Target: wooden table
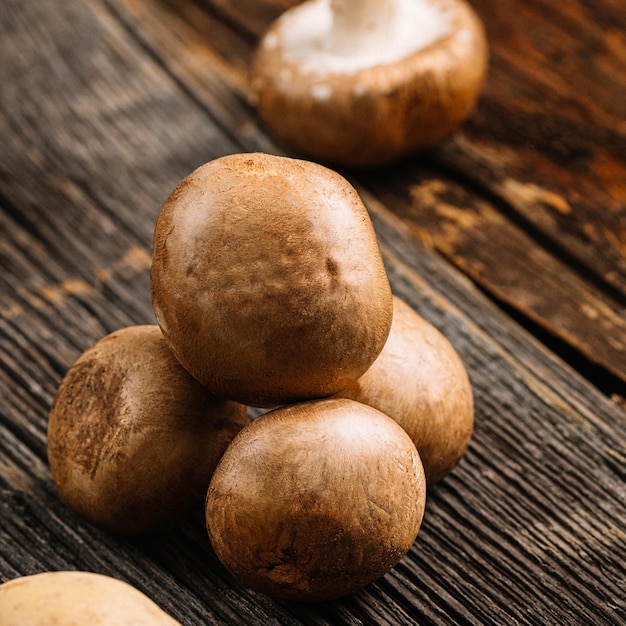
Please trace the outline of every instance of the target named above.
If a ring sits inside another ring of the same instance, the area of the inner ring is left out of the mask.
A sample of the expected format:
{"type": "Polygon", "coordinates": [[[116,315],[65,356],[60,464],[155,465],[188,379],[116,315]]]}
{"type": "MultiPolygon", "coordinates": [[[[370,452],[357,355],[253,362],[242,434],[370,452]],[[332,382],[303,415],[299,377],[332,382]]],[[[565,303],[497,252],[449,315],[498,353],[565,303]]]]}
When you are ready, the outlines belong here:
{"type": "Polygon", "coordinates": [[[149,294],[151,239],[158,208],[179,180],[200,164],[228,153],[250,151],[284,152],[265,133],[249,103],[246,72],[255,43],[272,20],[294,2],[287,0],[3,0],[0,4],[0,508],[0,580],[46,570],[85,569],[123,578],[144,591],[184,624],[626,624],[626,314],[626,14],[622,0],[519,1],[473,0],[486,26],[492,51],[488,79],[473,117],[432,152],[377,171],[344,173],[358,187],[372,215],[394,290],[449,338],[467,365],[476,399],[476,429],[468,455],[450,476],[430,490],[423,529],[408,555],[383,579],[340,601],[315,606],[278,602],[240,587],[220,566],[210,550],[201,515],[165,536],[139,540],[120,539],[95,529],[70,512],[58,499],[46,462],[46,419],[57,385],[77,355],[108,332],[130,324],[154,323],[149,294]]]}

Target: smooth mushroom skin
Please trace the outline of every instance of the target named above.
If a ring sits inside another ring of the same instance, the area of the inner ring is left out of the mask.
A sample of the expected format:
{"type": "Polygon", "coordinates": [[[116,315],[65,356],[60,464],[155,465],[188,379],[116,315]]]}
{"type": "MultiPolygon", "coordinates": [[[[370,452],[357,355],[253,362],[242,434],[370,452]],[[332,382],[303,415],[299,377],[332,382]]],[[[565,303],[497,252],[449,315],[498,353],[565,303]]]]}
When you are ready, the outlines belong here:
{"type": "Polygon", "coordinates": [[[411,547],[418,533],[425,507],[425,484],[421,460],[411,440],[395,422],[375,409],[347,399],[327,399],[296,404],[276,409],[251,422],[231,443],[214,474],[207,494],[206,513],[208,533],[217,556],[229,571],[245,585],[274,597],[302,601],[326,601],[355,591],[387,573],[411,547]]]}
{"type": "Polygon", "coordinates": [[[61,498],[73,510],[94,525],[116,534],[135,535],[159,532],[181,521],[194,509],[201,510],[211,475],[225,449],[235,435],[249,420],[245,406],[218,398],[204,388],[182,368],[169,349],[157,325],[126,327],[103,338],[82,354],[67,372],[58,389],[49,416],[47,449],[51,473],[61,498]]]}
{"type": "Polygon", "coordinates": [[[0,625],[5,626],[86,626],[180,626],[179,622],[164,612],[153,600],[131,585],[115,578],[90,572],[72,571],[56,571],[34,574],[13,579],[0,585],[0,625]]]}
{"type": "Polygon", "coordinates": [[[391,417],[406,431],[418,449],[424,467],[427,485],[431,486],[443,478],[456,466],[467,450],[472,436],[474,421],[474,407],[471,383],[461,358],[445,336],[398,297],[394,295],[392,328],[385,347],[370,369],[353,385],[339,393],[336,397],[347,397],[374,407],[391,417]]]}
{"type": "Polygon", "coordinates": [[[152,300],[157,320],[175,356],[194,377],[215,393],[254,407],[270,407],[300,400],[331,395],[359,377],[380,353],[390,330],[392,309],[391,291],[370,217],[355,189],[342,176],[316,163],[252,152],[227,156],[207,163],[186,177],[163,205],[155,229],[151,280],[152,300]]]}
{"type": "MultiPolygon", "coordinates": [[[[488,48],[484,27],[472,8],[463,0],[414,0],[444,16],[447,25],[435,40],[397,60],[385,61],[366,67],[351,68],[351,60],[329,50],[323,58],[318,53],[330,45],[332,31],[312,34],[312,42],[304,43],[291,34],[296,23],[320,21],[325,7],[324,0],[309,0],[284,13],[269,29],[260,42],[252,62],[250,76],[252,98],[260,117],[274,136],[287,147],[301,155],[334,166],[361,168],[378,167],[434,146],[453,131],[473,111],[487,72],[488,48]],[[336,69],[327,69],[333,59],[336,69]],[[330,60],[320,67],[319,59],[330,60]]],[[[423,36],[420,23],[414,24],[416,38],[423,36]]],[[[391,48],[396,36],[391,30],[386,37],[391,48]]],[[[371,49],[385,49],[379,40],[371,49]]]]}

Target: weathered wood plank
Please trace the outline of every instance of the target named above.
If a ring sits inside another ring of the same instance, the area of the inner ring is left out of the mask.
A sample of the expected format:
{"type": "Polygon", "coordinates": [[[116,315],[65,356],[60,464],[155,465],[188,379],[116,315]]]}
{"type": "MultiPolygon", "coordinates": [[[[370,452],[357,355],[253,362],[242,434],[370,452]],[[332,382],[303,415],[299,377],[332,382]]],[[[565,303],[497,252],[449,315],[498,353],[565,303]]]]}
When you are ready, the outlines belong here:
{"type": "Polygon", "coordinates": [[[583,1],[557,5],[543,0],[521,3],[500,3],[489,0],[475,0],[474,5],[486,23],[491,46],[490,73],[477,111],[466,127],[470,141],[450,142],[434,160],[474,179],[509,204],[520,216],[589,269],[598,279],[624,296],[626,290],[624,244],[626,189],[626,68],[624,62],[626,15],[619,1],[592,5],[583,1]]]}
{"type": "Polygon", "coordinates": [[[434,170],[423,169],[407,176],[401,171],[380,177],[369,177],[368,187],[414,229],[415,236],[441,253],[499,301],[508,305],[564,343],[574,348],[586,361],[581,365],[591,377],[592,369],[584,363],[600,365],[601,369],[592,377],[610,392],[626,395],[626,320],[621,303],[622,295],[607,293],[586,271],[578,272],[568,256],[549,242],[539,239],[512,220],[495,205],[466,187],[434,170]]]}
{"type": "Polygon", "coordinates": [[[6,81],[0,95],[2,116],[0,122],[7,153],[13,159],[3,181],[4,204],[25,227],[40,238],[59,257],[110,255],[109,233],[130,238],[119,246],[126,249],[134,242],[151,238],[154,223],[144,215],[154,216],[158,208],[152,201],[156,189],[163,198],[186,173],[203,162],[239,147],[207,118],[206,109],[196,102],[182,110],[176,103],[182,92],[173,78],[160,67],[102,4],[58,6],[53,3],[22,3],[10,1],[2,5],[4,33],[0,41],[2,57],[13,78],[6,81]],[[65,220],[59,227],[74,231],[70,251],[56,245],[60,234],[48,231],[49,211],[44,201],[58,205],[65,220]],[[107,209],[96,224],[79,220],[85,203],[99,203],[107,209]],[[21,79],[28,67],[28,79],[21,79]],[[19,35],[19,46],[13,39],[19,35]]]}
{"type": "Polygon", "coordinates": [[[421,164],[409,164],[406,171],[381,180],[380,188],[396,187],[412,206],[404,211],[402,203],[392,203],[421,230],[433,245],[493,294],[618,377],[626,380],[626,352],[623,340],[625,291],[626,175],[626,74],[623,51],[626,16],[614,2],[592,9],[579,2],[556,7],[544,2],[525,3],[515,7],[516,20],[510,20],[511,5],[477,1],[475,5],[487,24],[492,49],[490,73],[480,104],[464,131],[433,153],[425,171],[421,164]],[[455,177],[465,188],[460,197],[455,193],[455,177]],[[563,262],[588,282],[585,286],[568,268],[559,267],[563,262]],[[488,208],[480,200],[496,204],[488,208]]]}
{"type": "MultiPolygon", "coordinates": [[[[8,60],[16,81],[0,94],[0,135],[11,150],[0,155],[0,496],[0,580],[45,569],[82,568],[123,577],[142,589],[185,624],[261,623],[266,624],[450,624],[623,623],[626,618],[626,594],[623,583],[626,458],[626,420],[623,410],[575,373],[489,301],[455,269],[426,247],[399,216],[395,200],[383,203],[363,188],[378,233],[394,290],[448,335],[468,366],[476,397],[476,432],[467,456],[450,477],[430,491],[424,528],[409,554],[388,576],[355,595],[320,607],[277,602],[242,588],[219,565],[210,549],[200,513],[170,534],[140,541],[121,540],[96,530],[68,511],[57,498],[44,458],[47,412],[61,377],[78,353],[114,327],[153,320],[148,287],[150,241],[158,207],[177,181],[199,163],[230,151],[272,146],[258,128],[241,87],[246,38],[221,19],[228,7],[214,5],[212,12],[178,2],[142,4],[129,0],[78,3],[56,0],[27,3],[10,0],[0,5],[1,55],[8,60]],[[208,44],[185,19],[184,8],[210,33],[218,33],[208,44]],[[224,49],[237,40],[238,46],[230,59],[224,49]],[[16,70],[42,65],[33,75],[16,70]]],[[[267,9],[260,5],[254,32],[267,9]]]]}

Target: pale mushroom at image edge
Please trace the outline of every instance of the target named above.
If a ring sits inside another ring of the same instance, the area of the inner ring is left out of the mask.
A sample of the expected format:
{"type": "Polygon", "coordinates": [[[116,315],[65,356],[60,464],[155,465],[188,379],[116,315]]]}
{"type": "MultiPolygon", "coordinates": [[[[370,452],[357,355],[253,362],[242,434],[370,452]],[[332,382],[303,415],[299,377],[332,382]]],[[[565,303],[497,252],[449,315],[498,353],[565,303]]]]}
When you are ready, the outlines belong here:
{"type": "Polygon", "coordinates": [[[309,158],[335,165],[360,168],[381,166],[435,145],[452,132],[474,109],[487,71],[488,47],[482,21],[464,0],[308,0],[288,10],[271,26],[260,41],[252,62],[250,75],[252,98],[260,116],[271,134],[286,147],[309,158]]]}

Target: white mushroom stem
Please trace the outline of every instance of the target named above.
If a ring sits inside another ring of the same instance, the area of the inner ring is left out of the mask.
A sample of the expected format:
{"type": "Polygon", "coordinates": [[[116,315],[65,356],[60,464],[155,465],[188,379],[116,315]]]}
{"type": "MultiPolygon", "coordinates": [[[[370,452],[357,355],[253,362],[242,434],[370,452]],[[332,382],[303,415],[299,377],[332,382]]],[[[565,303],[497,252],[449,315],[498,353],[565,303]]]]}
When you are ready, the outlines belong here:
{"type": "Polygon", "coordinates": [[[397,0],[329,0],[332,13],[332,27],[330,35],[330,50],[336,54],[350,56],[374,51],[378,47],[389,42],[393,37],[397,4],[397,0]]]}
{"type": "Polygon", "coordinates": [[[417,51],[430,45],[450,32],[453,24],[451,10],[444,8],[435,0],[308,0],[285,12],[279,21],[279,26],[264,41],[265,48],[272,49],[280,43],[285,58],[300,67],[301,71],[319,75],[338,73],[350,73],[375,66],[394,63],[417,51]]]}

